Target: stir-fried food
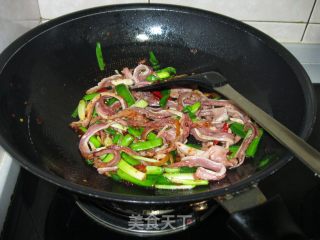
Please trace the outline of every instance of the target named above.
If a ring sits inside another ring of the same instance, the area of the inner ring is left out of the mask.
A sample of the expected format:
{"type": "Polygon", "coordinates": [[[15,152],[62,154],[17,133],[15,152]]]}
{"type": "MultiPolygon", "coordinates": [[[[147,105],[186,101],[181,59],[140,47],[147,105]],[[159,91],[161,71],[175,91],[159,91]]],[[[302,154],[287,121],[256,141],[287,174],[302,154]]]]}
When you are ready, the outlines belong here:
{"type": "Polygon", "coordinates": [[[211,181],[219,181],[225,177],[228,169],[236,168],[242,164],[247,157],[254,157],[263,131],[243,112],[229,101],[220,99],[218,95],[185,88],[168,89],[163,91],[141,92],[130,90],[131,86],[141,86],[172,77],[177,73],[173,67],[164,68],[159,70],[159,64],[153,53],[149,55],[152,66],[141,64],[132,69],[125,67],[121,72],[103,79],[95,86],[87,90],[85,96],[81,99],[73,116],[80,119],[69,125],[81,136],[79,147],[81,154],[88,164],[96,168],[98,173],[111,177],[115,180],[129,182],[137,185],[162,189],[189,189],[199,185],[206,185],[211,181]]]}

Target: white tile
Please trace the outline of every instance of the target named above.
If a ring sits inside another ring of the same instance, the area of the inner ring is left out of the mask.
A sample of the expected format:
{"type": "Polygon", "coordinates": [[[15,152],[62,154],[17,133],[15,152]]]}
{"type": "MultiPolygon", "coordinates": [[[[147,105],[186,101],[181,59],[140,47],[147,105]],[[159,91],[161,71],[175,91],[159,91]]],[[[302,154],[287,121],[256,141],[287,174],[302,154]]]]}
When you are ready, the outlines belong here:
{"type": "Polygon", "coordinates": [[[311,23],[320,23],[320,1],[318,0],[316,3],[316,4],[311,17],[310,20],[311,23]]]}
{"type": "Polygon", "coordinates": [[[7,153],[4,153],[1,158],[0,161],[0,214],[0,233],[5,220],[7,211],[9,206],[16,182],[20,168],[17,162],[12,159],[7,153]]]}
{"type": "Polygon", "coordinates": [[[2,19],[0,17],[0,54],[5,47],[6,47],[13,41],[24,33],[31,29],[39,24],[39,21],[37,20],[14,21],[3,19],[2,19]]]}
{"type": "Polygon", "coordinates": [[[303,40],[304,43],[320,43],[320,24],[308,24],[303,40]]]}
{"type": "Polygon", "coordinates": [[[239,20],[264,21],[273,21],[296,22],[307,22],[308,18],[309,18],[312,7],[315,0],[243,0],[201,0],[197,1],[191,0],[151,0],[151,3],[164,3],[188,6],[199,8],[223,14],[239,20]]]}
{"type": "Polygon", "coordinates": [[[5,19],[12,20],[31,20],[40,19],[40,14],[39,10],[38,1],[36,0],[0,0],[0,17],[5,19]]]}
{"type": "Polygon", "coordinates": [[[47,19],[42,19],[44,18],[40,19],[40,24],[42,24],[51,20],[47,19]]]}
{"type": "MultiPolygon", "coordinates": [[[[314,44],[294,43],[285,43],[287,44],[283,44],[301,63],[306,64],[315,64],[320,65],[320,44],[314,44]]],[[[319,69],[320,71],[320,66],[319,69]]]]}
{"type": "Polygon", "coordinates": [[[303,66],[308,74],[310,78],[313,83],[320,83],[320,64],[303,64],[303,66]]]}
{"type": "Polygon", "coordinates": [[[246,21],[245,23],[246,23],[260,30],[275,39],[280,42],[300,42],[306,25],[306,23],[291,23],[269,22],[250,22],[246,21]]]}
{"type": "Polygon", "coordinates": [[[148,3],[148,0],[39,0],[39,4],[41,16],[42,18],[49,19],[55,18],[62,15],[76,11],[88,8],[99,6],[115,4],[138,3],[148,3]]]}

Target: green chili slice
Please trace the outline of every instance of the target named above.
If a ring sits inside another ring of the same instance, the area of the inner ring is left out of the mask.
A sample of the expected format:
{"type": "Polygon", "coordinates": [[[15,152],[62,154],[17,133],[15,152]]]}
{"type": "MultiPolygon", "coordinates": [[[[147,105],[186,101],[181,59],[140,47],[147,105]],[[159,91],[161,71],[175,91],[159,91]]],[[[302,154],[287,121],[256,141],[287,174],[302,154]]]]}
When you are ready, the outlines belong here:
{"type": "Polygon", "coordinates": [[[140,164],[140,161],[133,158],[129,155],[124,152],[121,153],[121,158],[131,165],[135,166],[136,165],[140,164]]]}
{"type": "Polygon", "coordinates": [[[115,154],[110,153],[108,154],[103,155],[100,157],[101,161],[106,163],[111,161],[112,159],[113,161],[114,155],[115,154]]]}
{"type": "Polygon", "coordinates": [[[157,76],[153,74],[151,74],[147,76],[146,80],[150,82],[153,82],[159,80],[161,79],[157,76]]]}
{"type": "Polygon", "coordinates": [[[164,72],[166,72],[170,74],[171,75],[175,75],[176,73],[176,69],[172,67],[168,67],[164,68],[155,72],[158,74],[164,72]]]}
{"type": "Polygon", "coordinates": [[[120,133],[116,133],[113,139],[113,143],[118,144],[118,143],[121,139],[122,135],[120,133]]]}
{"type": "Polygon", "coordinates": [[[109,98],[106,102],[107,105],[110,106],[116,102],[119,101],[117,98],[111,97],[113,98],[109,98]]]}
{"type": "Polygon", "coordinates": [[[73,118],[77,118],[78,116],[78,106],[77,106],[74,111],[73,111],[71,115],[73,118]]]}
{"type": "Polygon", "coordinates": [[[105,129],[105,132],[110,134],[111,135],[116,135],[117,133],[114,129],[109,127],[110,128],[105,129]]]}
{"type": "Polygon", "coordinates": [[[191,119],[191,120],[195,120],[196,119],[196,115],[195,115],[197,111],[201,108],[201,104],[200,102],[196,102],[192,105],[189,105],[184,107],[183,110],[184,113],[188,113],[188,114],[191,119]]]}
{"type": "Polygon", "coordinates": [[[120,84],[115,87],[117,94],[123,98],[127,103],[129,107],[135,103],[135,100],[131,93],[126,85],[122,84],[120,84]]]}
{"type": "Polygon", "coordinates": [[[244,125],[240,123],[234,122],[228,126],[230,127],[230,128],[233,133],[241,137],[242,138],[244,138],[246,135],[246,131],[244,129],[244,125]]]}
{"type": "Polygon", "coordinates": [[[152,52],[154,51],[150,51],[149,54],[149,61],[151,64],[154,70],[156,70],[160,68],[159,62],[156,57],[154,53],[152,52]]]}
{"type": "Polygon", "coordinates": [[[96,45],[96,55],[99,68],[101,71],[105,70],[106,65],[103,58],[102,50],[100,42],[97,42],[96,45]]]}
{"type": "Polygon", "coordinates": [[[254,157],[257,151],[261,138],[263,134],[263,130],[261,127],[258,132],[259,132],[258,134],[252,141],[248,147],[246,151],[246,156],[249,157],[254,157]]]}
{"type": "Polygon", "coordinates": [[[137,138],[140,138],[144,129],[145,128],[137,128],[131,127],[129,126],[127,131],[129,131],[127,132],[137,138]]]}
{"type": "Polygon", "coordinates": [[[148,132],[147,139],[148,140],[152,140],[156,138],[157,138],[157,134],[156,134],[152,132],[150,132],[149,134],[148,132]]]}
{"type": "Polygon", "coordinates": [[[83,96],[83,100],[90,101],[91,100],[98,95],[100,94],[98,93],[93,93],[89,94],[85,94],[87,95],[83,96]]]}
{"type": "Polygon", "coordinates": [[[162,145],[163,143],[163,142],[162,138],[155,138],[155,139],[142,142],[140,142],[134,143],[130,145],[130,148],[135,151],[141,151],[150,149],[158,147],[162,145]]]}
{"type": "Polygon", "coordinates": [[[170,96],[170,90],[163,90],[162,92],[161,90],[161,95],[162,97],[159,102],[159,105],[163,108],[165,107],[170,96]]]}
{"type": "Polygon", "coordinates": [[[120,146],[124,146],[126,147],[130,145],[134,140],[134,137],[132,135],[128,134],[126,135],[122,138],[122,139],[120,143],[120,146]]]}
{"type": "MultiPolygon", "coordinates": [[[[96,136],[91,136],[89,140],[93,145],[97,148],[101,147],[101,143],[97,138],[96,136]]],[[[87,128],[80,126],[79,128],[83,133],[87,132],[87,128]]]]}

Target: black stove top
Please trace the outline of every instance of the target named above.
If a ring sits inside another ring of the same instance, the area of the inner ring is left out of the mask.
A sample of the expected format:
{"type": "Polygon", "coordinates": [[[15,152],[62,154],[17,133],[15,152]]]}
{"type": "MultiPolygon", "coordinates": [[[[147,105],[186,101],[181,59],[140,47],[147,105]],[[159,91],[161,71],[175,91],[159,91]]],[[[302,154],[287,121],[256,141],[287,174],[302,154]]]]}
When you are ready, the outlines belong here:
{"type": "MultiPolygon", "coordinates": [[[[3,230],[0,239],[5,240],[37,240],[78,239],[76,240],[89,239],[136,239],[135,237],[127,236],[111,231],[100,225],[88,217],[79,207],[73,195],[69,192],[34,176],[26,171],[22,169],[19,176],[3,230]]],[[[294,159],[274,174],[258,184],[268,198],[278,194],[282,197],[294,219],[307,235],[312,239],[320,239],[320,179],[316,176],[296,159],[294,159]]],[[[221,207],[217,207],[207,218],[184,231],[171,235],[160,237],[163,239],[193,239],[203,236],[224,236],[224,239],[238,239],[226,226],[228,215],[221,207]]],[[[314,130],[308,142],[319,150],[320,148],[320,103],[318,106],[318,119],[315,125],[314,130]]],[[[320,96],[320,84],[314,84],[316,96],[320,96]]]]}

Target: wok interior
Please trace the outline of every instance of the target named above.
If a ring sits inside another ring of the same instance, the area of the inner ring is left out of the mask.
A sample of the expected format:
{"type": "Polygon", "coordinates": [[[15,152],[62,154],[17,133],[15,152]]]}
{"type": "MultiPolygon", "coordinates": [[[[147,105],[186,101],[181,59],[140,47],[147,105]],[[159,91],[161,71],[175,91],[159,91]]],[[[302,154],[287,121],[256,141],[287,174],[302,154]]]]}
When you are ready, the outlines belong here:
{"type": "MultiPolygon", "coordinates": [[[[79,154],[78,147],[79,138],[68,126],[72,120],[70,116],[86,89],[96,84],[104,76],[98,69],[95,53],[95,43],[100,40],[107,65],[107,74],[112,74],[115,69],[121,70],[125,66],[134,67],[138,61],[148,56],[148,51],[153,50],[162,66],[173,66],[181,73],[205,70],[209,69],[218,71],[226,77],[234,88],[271,114],[295,132],[300,134],[305,128],[306,101],[303,90],[293,69],[273,50],[262,40],[255,36],[251,29],[221,16],[188,10],[180,11],[169,11],[164,8],[151,9],[139,8],[135,10],[123,7],[123,10],[106,12],[103,8],[89,11],[99,13],[67,21],[60,19],[41,26],[35,32],[42,33],[31,40],[12,57],[0,76],[1,87],[0,92],[0,132],[12,149],[27,159],[29,163],[50,174],[74,183],[107,193],[111,192],[126,196],[142,196],[161,195],[182,196],[208,192],[212,193],[218,189],[229,187],[262,172],[270,171],[288,153],[266,134],[259,151],[255,159],[247,159],[244,165],[229,172],[224,181],[188,191],[158,191],[127,186],[97,174],[96,170],[88,166],[79,154]],[[259,162],[266,152],[277,153],[277,158],[264,169],[258,168],[259,162]]],[[[84,11],[72,17],[85,15],[84,11]]]]}

